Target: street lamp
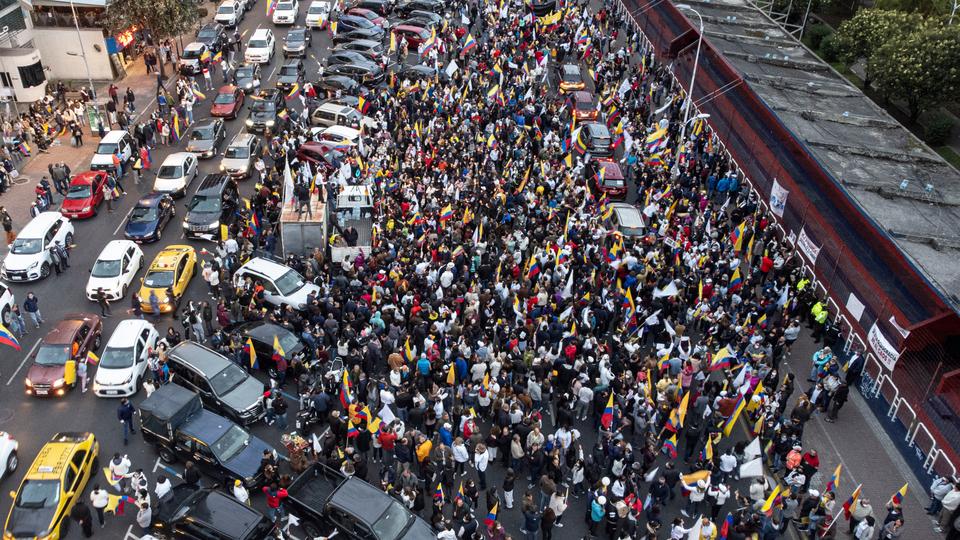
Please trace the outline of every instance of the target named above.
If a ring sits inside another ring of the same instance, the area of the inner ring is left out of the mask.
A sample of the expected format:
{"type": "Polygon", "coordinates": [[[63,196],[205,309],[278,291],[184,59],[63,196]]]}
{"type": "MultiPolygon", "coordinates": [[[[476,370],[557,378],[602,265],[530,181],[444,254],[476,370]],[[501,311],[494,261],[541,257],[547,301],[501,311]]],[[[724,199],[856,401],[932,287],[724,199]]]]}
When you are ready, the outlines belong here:
{"type": "Polygon", "coordinates": [[[89,88],[91,93],[91,97],[95,102],[96,96],[96,91],[92,81],[91,73],[87,59],[77,16],[75,8],[74,1],[70,0],[70,4],[74,20],[80,48],[80,56],[82,57],[88,80],[89,88]]]}
{"type": "Polygon", "coordinates": [[[704,30],[703,20],[699,12],[687,4],[677,4],[676,9],[684,9],[693,12],[697,17],[699,21],[699,32],[693,70],[691,75],[691,79],[687,95],[687,99],[684,108],[683,122],[681,127],[680,144],[685,144],[685,135],[690,109],[693,105],[693,92],[701,48],[704,30]]]}

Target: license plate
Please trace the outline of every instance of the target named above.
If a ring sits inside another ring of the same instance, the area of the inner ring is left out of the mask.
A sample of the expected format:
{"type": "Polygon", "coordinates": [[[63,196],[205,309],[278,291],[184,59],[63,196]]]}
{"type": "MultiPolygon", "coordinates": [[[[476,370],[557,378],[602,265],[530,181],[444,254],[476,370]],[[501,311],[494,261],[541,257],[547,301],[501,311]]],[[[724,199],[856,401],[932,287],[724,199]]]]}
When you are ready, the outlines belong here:
{"type": "Polygon", "coordinates": [[[104,392],[106,393],[104,394],[113,395],[119,395],[121,392],[118,390],[108,390],[104,392]]]}
{"type": "Polygon", "coordinates": [[[47,395],[49,391],[45,390],[35,390],[36,394],[39,395],[47,395]]]}
{"type": "Polygon", "coordinates": [[[301,422],[299,421],[296,422],[296,427],[297,429],[301,429],[301,422]]]}
{"type": "Polygon", "coordinates": [[[12,281],[17,281],[24,280],[25,278],[25,276],[14,275],[10,275],[9,278],[12,281]]]}

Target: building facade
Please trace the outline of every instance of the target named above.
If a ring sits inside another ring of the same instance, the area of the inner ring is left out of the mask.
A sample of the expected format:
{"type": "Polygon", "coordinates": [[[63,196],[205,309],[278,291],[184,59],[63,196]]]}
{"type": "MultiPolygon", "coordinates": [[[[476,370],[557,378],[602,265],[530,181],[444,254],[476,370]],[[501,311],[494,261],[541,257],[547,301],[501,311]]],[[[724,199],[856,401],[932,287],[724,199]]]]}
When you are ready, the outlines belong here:
{"type": "Polygon", "coordinates": [[[29,14],[30,4],[21,0],[0,0],[0,102],[32,102],[40,99],[45,95],[48,76],[47,68],[41,60],[41,52],[37,47],[29,14]]]}

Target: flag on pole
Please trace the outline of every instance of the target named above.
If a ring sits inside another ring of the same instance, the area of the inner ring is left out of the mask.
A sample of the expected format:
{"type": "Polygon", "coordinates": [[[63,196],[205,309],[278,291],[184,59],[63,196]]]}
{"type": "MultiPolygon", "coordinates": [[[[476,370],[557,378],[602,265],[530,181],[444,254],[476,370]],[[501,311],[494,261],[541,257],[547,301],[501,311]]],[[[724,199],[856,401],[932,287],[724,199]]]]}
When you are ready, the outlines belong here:
{"type": "Polygon", "coordinates": [[[444,501],[444,495],[442,487],[442,483],[438,483],[434,493],[434,499],[439,500],[442,505],[444,501]]]}
{"type": "Polygon", "coordinates": [[[498,502],[495,502],[493,506],[489,511],[485,519],[485,523],[487,527],[492,527],[495,522],[496,522],[497,518],[498,506],[498,502]]]}
{"type": "Polygon", "coordinates": [[[274,353],[282,357],[286,356],[285,352],[281,345],[280,345],[278,336],[275,335],[273,346],[274,353]]]}
{"type": "Polygon", "coordinates": [[[890,502],[895,505],[902,505],[903,500],[906,495],[908,488],[908,484],[905,483],[902,488],[895,493],[891,496],[890,502]]]}
{"type": "Polygon", "coordinates": [[[773,509],[777,501],[779,495],[781,491],[781,486],[778,484],[771,493],[762,506],[761,511],[765,514],[769,516],[773,513],[773,509]]]}
{"type": "Polygon", "coordinates": [[[249,361],[249,365],[251,369],[259,369],[257,355],[252,342],[252,338],[248,338],[244,346],[248,355],[249,361]]]}
{"type": "Polygon", "coordinates": [[[342,378],[340,394],[340,401],[344,409],[347,409],[349,405],[353,403],[354,400],[350,388],[350,382],[348,377],[347,370],[344,370],[342,374],[342,378]]]}
{"type": "Polygon", "coordinates": [[[840,481],[839,481],[842,468],[842,463],[838,464],[834,472],[826,484],[825,493],[828,493],[834,491],[840,485],[840,481]]]}
{"type": "Polygon", "coordinates": [[[347,439],[359,437],[359,432],[354,423],[348,417],[348,422],[347,439]]]}
{"type": "Polygon", "coordinates": [[[7,345],[19,351],[21,347],[18,341],[14,335],[7,327],[0,323],[0,344],[7,345]]]}
{"type": "Polygon", "coordinates": [[[734,411],[731,415],[725,422],[723,428],[724,437],[729,436],[738,417],[745,407],[746,401],[743,394],[739,394],[734,411]]]}
{"type": "Polygon", "coordinates": [[[852,512],[856,507],[861,493],[862,485],[858,485],[849,498],[844,502],[842,506],[845,518],[849,520],[851,518],[852,512]]]}
{"type": "Polygon", "coordinates": [[[605,429],[609,429],[612,423],[613,419],[613,403],[614,401],[613,392],[611,391],[606,407],[605,407],[601,416],[601,424],[605,429]]]}

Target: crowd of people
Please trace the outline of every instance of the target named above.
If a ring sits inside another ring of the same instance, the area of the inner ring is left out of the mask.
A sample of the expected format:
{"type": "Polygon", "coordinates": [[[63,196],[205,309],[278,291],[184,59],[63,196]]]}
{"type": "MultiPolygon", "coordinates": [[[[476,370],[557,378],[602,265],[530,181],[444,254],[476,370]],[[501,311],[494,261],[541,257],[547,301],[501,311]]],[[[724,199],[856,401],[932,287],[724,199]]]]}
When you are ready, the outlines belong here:
{"type": "MultiPolygon", "coordinates": [[[[701,119],[683,127],[685,96],[666,65],[658,60],[617,4],[567,3],[546,24],[515,1],[451,2],[453,17],[426,48],[397,44],[406,62],[422,61],[438,72],[432,80],[389,79],[385,89],[365,96],[364,111],[380,125],[330,163],[301,162],[295,150],[311,138],[307,115],[294,111],[268,138],[244,215],[204,258],[202,273],[212,299],[180,305],[151,364],[151,386],[169,381],[164,352],[183,338],[204,341],[250,370],[245,341],[228,330],[237,322],[266,320],[289,329],[306,345],[296,356],[279,355],[266,417],[282,431],[288,429],[286,389],[319,418],[311,459],[379,485],[433,525],[440,538],[508,538],[518,530],[529,540],[547,539],[573,519],[582,519],[591,535],[612,538],[779,538],[792,523],[810,537],[830,537],[841,527],[858,540],[905,538],[901,496],[874,507],[864,494],[837,505],[837,471],[821,471],[817,452],[804,441],[805,424],[817,413],[835,422],[864,364],[858,350],[845,354],[823,298],[818,297],[795,256],[701,119]],[[302,311],[269,303],[262,284],[249,279],[236,286],[232,273],[256,252],[277,254],[280,212],[314,197],[332,205],[340,189],[349,184],[369,184],[377,195],[373,249],[342,261],[330,261],[323,251],[286,257],[287,264],[321,287],[302,311]],[[567,62],[580,65],[593,94],[644,224],[641,235],[624,234],[611,223],[613,200],[598,189],[569,104],[557,91],[557,70],[567,62]],[[822,346],[809,362],[790,356],[805,323],[822,346]],[[343,376],[323,379],[333,363],[343,364],[343,376]],[[777,476],[765,476],[757,457],[777,476]]],[[[176,141],[190,121],[201,87],[185,78],[146,123],[134,128],[143,148],[176,141]]],[[[273,515],[280,518],[288,476],[275,469],[265,490],[273,515]]],[[[955,518],[958,496],[930,508],[946,522],[955,518]]]]}

